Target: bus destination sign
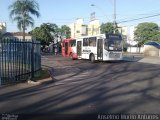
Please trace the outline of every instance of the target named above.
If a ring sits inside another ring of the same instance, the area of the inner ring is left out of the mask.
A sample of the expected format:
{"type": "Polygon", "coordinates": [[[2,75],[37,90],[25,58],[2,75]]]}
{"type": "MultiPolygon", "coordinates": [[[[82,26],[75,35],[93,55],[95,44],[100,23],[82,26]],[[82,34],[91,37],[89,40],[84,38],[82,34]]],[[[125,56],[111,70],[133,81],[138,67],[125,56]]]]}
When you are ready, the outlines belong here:
{"type": "Polygon", "coordinates": [[[115,39],[122,40],[122,39],[121,35],[117,34],[106,34],[106,38],[109,39],[115,39]]]}

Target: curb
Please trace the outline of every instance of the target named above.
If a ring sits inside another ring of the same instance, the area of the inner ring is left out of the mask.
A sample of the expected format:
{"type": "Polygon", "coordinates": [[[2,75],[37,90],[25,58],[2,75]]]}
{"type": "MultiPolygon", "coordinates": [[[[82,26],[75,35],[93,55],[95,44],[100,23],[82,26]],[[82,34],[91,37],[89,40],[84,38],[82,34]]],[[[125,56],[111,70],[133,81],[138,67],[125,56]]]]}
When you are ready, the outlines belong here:
{"type": "Polygon", "coordinates": [[[48,78],[47,78],[40,80],[36,81],[28,80],[27,82],[28,84],[37,85],[46,84],[56,82],[56,80],[54,80],[50,77],[48,78]]]}
{"type": "Polygon", "coordinates": [[[27,82],[28,84],[39,85],[40,83],[41,82],[37,82],[29,80],[27,82]]]}

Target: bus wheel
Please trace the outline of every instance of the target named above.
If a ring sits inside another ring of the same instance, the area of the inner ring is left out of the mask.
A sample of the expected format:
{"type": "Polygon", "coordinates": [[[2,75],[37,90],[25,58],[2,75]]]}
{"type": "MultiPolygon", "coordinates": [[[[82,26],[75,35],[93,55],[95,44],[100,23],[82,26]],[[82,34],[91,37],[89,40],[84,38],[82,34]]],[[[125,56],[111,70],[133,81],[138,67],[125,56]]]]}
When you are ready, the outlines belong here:
{"type": "Polygon", "coordinates": [[[94,54],[92,54],[90,59],[92,63],[93,62],[94,63],[95,62],[95,58],[94,54]]]}

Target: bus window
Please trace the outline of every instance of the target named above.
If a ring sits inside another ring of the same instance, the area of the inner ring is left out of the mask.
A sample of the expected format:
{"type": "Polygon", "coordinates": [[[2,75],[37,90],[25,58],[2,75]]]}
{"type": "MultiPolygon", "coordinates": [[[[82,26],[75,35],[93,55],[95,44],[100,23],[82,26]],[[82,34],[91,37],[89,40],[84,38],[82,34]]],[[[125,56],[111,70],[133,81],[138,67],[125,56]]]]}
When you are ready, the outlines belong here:
{"type": "Polygon", "coordinates": [[[89,46],[95,47],[96,45],[96,37],[90,37],[89,40],[89,46]]]}
{"type": "Polygon", "coordinates": [[[88,38],[84,38],[83,41],[83,46],[89,46],[89,39],[88,38]]]}
{"type": "Polygon", "coordinates": [[[121,51],[122,49],[122,41],[120,40],[105,40],[104,45],[104,49],[113,51],[113,50],[117,51],[121,51]]]}
{"type": "Polygon", "coordinates": [[[70,47],[75,47],[76,45],[76,40],[71,40],[70,43],[70,47]]]}

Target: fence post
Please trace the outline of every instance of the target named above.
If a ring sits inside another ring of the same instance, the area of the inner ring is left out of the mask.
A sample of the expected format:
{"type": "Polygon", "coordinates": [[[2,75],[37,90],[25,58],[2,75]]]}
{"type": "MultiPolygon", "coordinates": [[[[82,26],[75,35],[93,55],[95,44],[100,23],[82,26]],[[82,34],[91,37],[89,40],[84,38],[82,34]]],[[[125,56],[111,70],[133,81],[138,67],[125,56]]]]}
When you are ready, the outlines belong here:
{"type": "Polygon", "coordinates": [[[32,38],[32,42],[31,55],[31,78],[34,78],[34,42],[32,38]]]}

